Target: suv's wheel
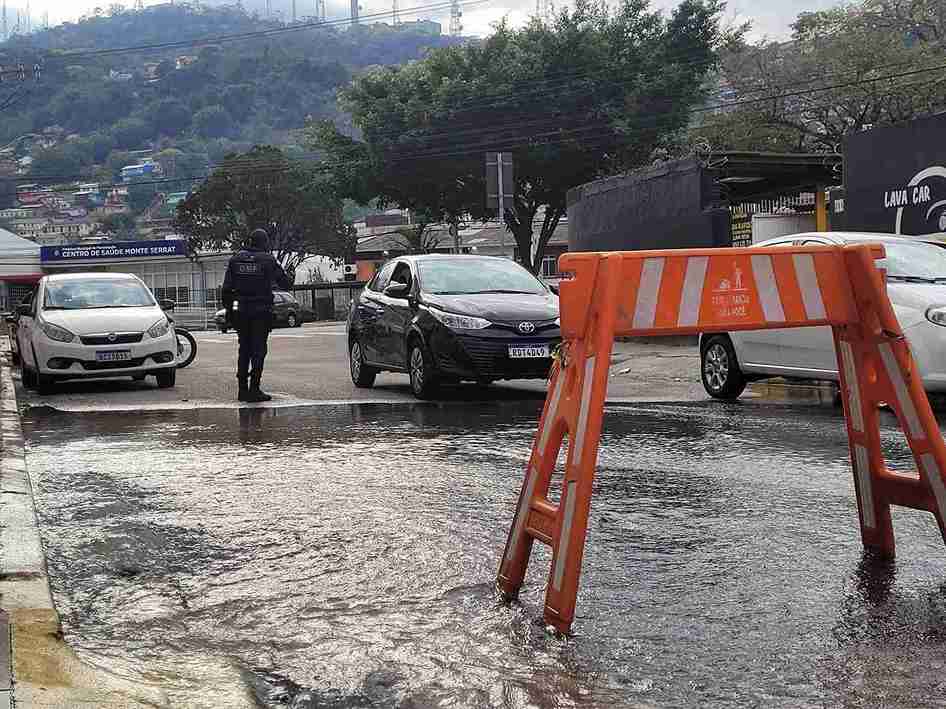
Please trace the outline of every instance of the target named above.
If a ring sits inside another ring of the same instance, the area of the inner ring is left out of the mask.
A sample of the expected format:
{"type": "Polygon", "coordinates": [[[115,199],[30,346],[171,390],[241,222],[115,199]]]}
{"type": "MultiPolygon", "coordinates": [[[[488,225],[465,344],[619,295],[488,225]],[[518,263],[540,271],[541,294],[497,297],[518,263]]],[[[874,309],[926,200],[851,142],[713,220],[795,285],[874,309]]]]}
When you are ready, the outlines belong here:
{"type": "Polygon", "coordinates": [[[295,313],[291,312],[287,315],[287,326],[290,328],[295,328],[299,326],[299,322],[297,317],[295,313]]]}
{"type": "Polygon", "coordinates": [[[439,378],[431,357],[426,349],[418,339],[413,339],[410,345],[408,355],[408,362],[411,386],[413,392],[416,397],[423,399],[433,398],[439,387],[439,378]]]}
{"type": "Polygon", "coordinates": [[[35,370],[24,363],[21,370],[21,380],[24,387],[28,389],[34,389],[36,386],[36,374],[35,370]]]}
{"type": "Polygon", "coordinates": [[[706,339],[701,350],[701,372],[703,385],[708,394],[714,398],[726,400],[736,400],[744,390],[747,384],[747,380],[739,367],[734,349],[729,338],[724,335],[714,335],[706,339]]]}
{"type": "Polygon", "coordinates": [[[176,376],[177,368],[170,368],[168,369],[161,370],[155,374],[158,388],[170,388],[175,386],[176,382],[176,376]]]}
{"type": "Polygon", "coordinates": [[[364,388],[368,388],[374,385],[378,370],[365,364],[364,350],[359,340],[353,339],[350,344],[350,372],[353,383],[358,387],[364,388]]]}

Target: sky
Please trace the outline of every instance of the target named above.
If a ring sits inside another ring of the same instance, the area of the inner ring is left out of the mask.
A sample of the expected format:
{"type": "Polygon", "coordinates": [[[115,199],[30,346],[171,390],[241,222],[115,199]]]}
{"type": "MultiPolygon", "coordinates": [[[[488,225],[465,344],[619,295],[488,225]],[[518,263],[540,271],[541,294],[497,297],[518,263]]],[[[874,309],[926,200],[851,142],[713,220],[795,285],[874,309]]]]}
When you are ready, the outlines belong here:
{"type": "MultiPolygon", "coordinates": [[[[789,33],[789,26],[799,12],[823,9],[839,4],[839,0],[729,0],[727,19],[734,22],[752,20],[754,38],[782,39],[789,33]]],[[[481,4],[464,9],[464,35],[487,35],[492,24],[506,16],[513,25],[523,23],[535,10],[535,0],[486,0],[481,4]]],[[[41,21],[44,12],[48,12],[51,25],[66,21],[74,21],[97,6],[106,8],[115,0],[30,0],[30,10],[35,27],[41,21]]],[[[398,0],[404,19],[432,19],[440,21],[446,30],[449,20],[448,13],[405,13],[404,8],[433,4],[433,0],[398,0]]],[[[350,3],[337,0],[327,0],[329,19],[345,17],[350,3]]],[[[382,12],[391,5],[384,0],[360,0],[363,14],[382,12]]],[[[297,11],[300,16],[314,14],[308,8],[315,5],[313,0],[297,0],[297,11]]],[[[651,0],[655,8],[671,9],[678,3],[674,0],[651,0]]],[[[272,0],[273,8],[282,8],[288,17],[291,0],[272,0]]],[[[16,6],[25,8],[27,0],[7,0],[9,14],[16,6]]],[[[243,0],[246,7],[263,6],[265,0],[243,0]]],[[[124,5],[133,7],[133,0],[119,0],[124,5]]],[[[144,5],[157,4],[156,0],[145,0],[144,5]]],[[[222,0],[204,0],[210,4],[218,4],[222,0]]]]}

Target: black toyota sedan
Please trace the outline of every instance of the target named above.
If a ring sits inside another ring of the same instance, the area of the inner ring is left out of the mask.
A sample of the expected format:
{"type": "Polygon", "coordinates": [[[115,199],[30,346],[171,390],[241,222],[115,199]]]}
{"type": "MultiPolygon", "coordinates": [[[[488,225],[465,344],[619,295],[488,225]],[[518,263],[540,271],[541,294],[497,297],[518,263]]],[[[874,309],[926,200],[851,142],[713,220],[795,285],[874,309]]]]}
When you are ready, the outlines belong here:
{"type": "Polygon", "coordinates": [[[371,387],[379,371],[408,373],[414,395],[425,399],[435,394],[440,384],[467,380],[486,384],[503,379],[547,378],[555,349],[560,341],[558,298],[550,288],[517,263],[503,258],[457,255],[405,256],[386,263],[354,301],[347,322],[351,377],[358,387],[371,387]]]}

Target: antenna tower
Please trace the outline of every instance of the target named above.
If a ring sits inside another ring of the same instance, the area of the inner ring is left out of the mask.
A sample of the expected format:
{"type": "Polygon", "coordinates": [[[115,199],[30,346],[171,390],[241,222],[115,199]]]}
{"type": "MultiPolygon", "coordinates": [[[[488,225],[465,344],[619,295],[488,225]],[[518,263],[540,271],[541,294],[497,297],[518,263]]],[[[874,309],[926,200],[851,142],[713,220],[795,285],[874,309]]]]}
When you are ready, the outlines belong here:
{"type": "Polygon", "coordinates": [[[451,6],[449,31],[452,36],[461,36],[463,28],[462,21],[462,11],[459,0],[453,0],[451,6]]]}
{"type": "Polygon", "coordinates": [[[43,16],[43,29],[48,31],[49,27],[49,13],[48,11],[44,11],[43,16]]]}
{"type": "Polygon", "coordinates": [[[5,41],[9,39],[9,35],[7,15],[7,1],[3,0],[2,5],[2,30],[3,40],[5,41]]]}
{"type": "Polygon", "coordinates": [[[30,4],[29,0],[27,0],[26,7],[26,16],[25,18],[26,32],[28,35],[31,31],[31,19],[30,4]]]}
{"type": "Polygon", "coordinates": [[[392,9],[392,22],[395,27],[400,23],[398,0],[393,0],[392,9]]]}
{"type": "Polygon", "coordinates": [[[294,25],[297,21],[297,9],[296,0],[292,0],[292,22],[294,25]]]}
{"type": "Polygon", "coordinates": [[[135,3],[134,8],[136,12],[140,12],[144,10],[143,1],[144,0],[135,0],[135,3]]]}
{"type": "Polygon", "coordinates": [[[351,0],[351,12],[350,21],[352,26],[359,25],[359,12],[360,8],[359,4],[359,0],[351,0]]]}
{"type": "Polygon", "coordinates": [[[325,0],[315,0],[315,14],[317,23],[326,23],[326,5],[325,0]]]}
{"type": "Polygon", "coordinates": [[[271,0],[266,0],[265,7],[266,16],[267,20],[272,19],[272,4],[271,0]]]}

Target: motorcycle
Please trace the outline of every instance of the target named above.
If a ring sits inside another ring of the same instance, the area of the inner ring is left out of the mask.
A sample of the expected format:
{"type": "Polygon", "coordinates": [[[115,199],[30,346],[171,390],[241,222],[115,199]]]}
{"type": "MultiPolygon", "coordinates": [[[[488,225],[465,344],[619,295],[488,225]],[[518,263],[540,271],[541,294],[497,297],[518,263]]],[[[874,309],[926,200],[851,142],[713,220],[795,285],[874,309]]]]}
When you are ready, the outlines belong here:
{"type": "Polygon", "coordinates": [[[165,300],[160,302],[175,332],[177,341],[177,368],[182,369],[190,365],[196,357],[197,353],[197,343],[195,338],[186,328],[176,325],[172,313],[176,305],[175,301],[165,300]]]}

